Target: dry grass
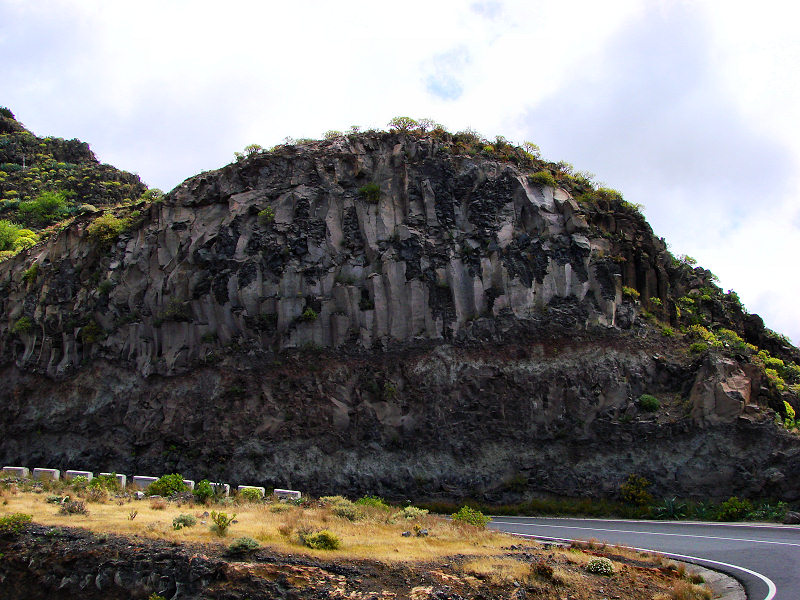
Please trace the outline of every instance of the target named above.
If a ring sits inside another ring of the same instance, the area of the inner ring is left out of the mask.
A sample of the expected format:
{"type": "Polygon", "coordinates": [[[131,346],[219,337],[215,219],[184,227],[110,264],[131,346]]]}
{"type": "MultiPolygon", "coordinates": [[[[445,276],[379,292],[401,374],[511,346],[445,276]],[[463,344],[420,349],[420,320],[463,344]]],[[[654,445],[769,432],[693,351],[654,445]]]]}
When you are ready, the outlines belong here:
{"type": "Polygon", "coordinates": [[[672,588],[669,592],[655,596],[653,600],[712,600],[712,593],[707,587],[695,585],[685,580],[679,580],[674,583],[672,588]]]}
{"type": "Polygon", "coordinates": [[[329,507],[304,508],[296,506],[254,503],[245,503],[235,506],[180,506],[171,502],[158,502],[111,499],[87,504],[89,515],[58,515],[58,506],[45,501],[47,494],[8,489],[6,493],[8,504],[0,506],[0,516],[17,512],[31,514],[35,522],[46,525],[81,527],[92,531],[131,536],[138,535],[178,542],[229,543],[230,538],[250,536],[274,551],[353,558],[367,558],[391,561],[420,561],[458,554],[480,556],[499,554],[511,541],[507,535],[454,524],[440,517],[428,515],[414,521],[392,518],[396,512],[369,507],[360,507],[362,519],[353,521],[334,515],[329,507]],[[342,540],[341,548],[335,551],[315,550],[303,547],[299,541],[297,533],[329,529],[342,540]],[[226,538],[220,538],[211,531],[212,521],[207,514],[211,509],[236,515],[236,523],[231,525],[226,538]],[[171,521],[181,513],[191,513],[199,520],[196,526],[173,530],[171,521]],[[414,524],[429,531],[425,538],[414,535],[414,524]],[[402,537],[402,531],[412,531],[411,537],[402,537]]]}

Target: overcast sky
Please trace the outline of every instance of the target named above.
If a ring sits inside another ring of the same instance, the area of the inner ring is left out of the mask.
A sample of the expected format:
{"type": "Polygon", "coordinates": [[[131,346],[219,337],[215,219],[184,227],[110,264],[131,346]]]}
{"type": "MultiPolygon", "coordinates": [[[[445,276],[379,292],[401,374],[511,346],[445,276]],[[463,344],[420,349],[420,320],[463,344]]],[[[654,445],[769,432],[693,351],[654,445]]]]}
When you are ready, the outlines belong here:
{"type": "Polygon", "coordinates": [[[723,289],[736,289],[749,311],[760,313],[770,327],[800,343],[800,168],[800,36],[795,28],[800,12],[788,2],[587,0],[411,0],[401,3],[366,1],[216,1],[0,0],[0,101],[36,134],[87,140],[100,160],[139,174],[147,184],[167,190],[200,171],[221,167],[248,143],[272,146],[287,137],[319,137],[327,130],[359,126],[384,128],[392,116],[429,117],[456,131],[470,126],[486,136],[538,143],[547,159],[568,161],[641,205],[656,234],[665,237],[674,254],[688,254],[718,275],[723,289]]]}

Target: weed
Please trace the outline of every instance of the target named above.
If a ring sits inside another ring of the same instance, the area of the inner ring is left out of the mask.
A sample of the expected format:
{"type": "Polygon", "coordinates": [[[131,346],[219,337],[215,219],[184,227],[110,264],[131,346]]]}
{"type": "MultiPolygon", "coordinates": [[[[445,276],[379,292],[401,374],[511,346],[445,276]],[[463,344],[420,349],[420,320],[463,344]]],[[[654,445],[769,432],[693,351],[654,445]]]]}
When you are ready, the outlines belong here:
{"type": "Polygon", "coordinates": [[[185,527],[188,528],[193,527],[197,524],[197,520],[194,516],[187,514],[180,514],[179,516],[174,518],[172,524],[174,530],[179,530],[185,527]]]}
{"type": "Polygon", "coordinates": [[[211,518],[214,524],[211,529],[215,534],[221,537],[227,536],[227,531],[235,519],[236,515],[228,516],[227,513],[211,511],[211,518]]]}
{"type": "Polygon", "coordinates": [[[167,507],[167,502],[164,498],[160,497],[151,498],[150,505],[151,509],[156,510],[165,510],[167,507]]]}
{"type": "Polygon", "coordinates": [[[310,548],[314,549],[335,550],[339,548],[341,544],[340,538],[328,530],[323,530],[312,533],[309,533],[301,535],[301,540],[304,545],[310,548]]]}
{"type": "Polygon", "coordinates": [[[62,504],[59,513],[65,515],[87,515],[90,513],[86,508],[84,501],[80,500],[68,500],[62,504]]]}

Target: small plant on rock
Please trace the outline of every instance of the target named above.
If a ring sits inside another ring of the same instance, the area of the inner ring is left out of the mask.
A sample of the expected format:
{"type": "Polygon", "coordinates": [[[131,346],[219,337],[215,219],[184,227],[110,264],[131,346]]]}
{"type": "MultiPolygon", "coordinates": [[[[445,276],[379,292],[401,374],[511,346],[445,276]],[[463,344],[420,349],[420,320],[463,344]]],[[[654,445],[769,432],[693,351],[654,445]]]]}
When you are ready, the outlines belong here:
{"type": "Polygon", "coordinates": [[[660,407],[660,401],[655,396],[648,394],[642,394],[639,398],[637,403],[640,409],[646,412],[653,412],[657,411],[660,407]]]}
{"type": "Polygon", "coordinates": [[[275,218],[275,210],[269,206],[264,209],[258,212],[258,220],[261,225],[266,225],[274,222],[275,218]]]}
{"type": "Polygon", "coordinates": [[[529,180],[533,183],[544,186],[555,187],[557,186],[557,182],[553,176],[549,171],[542,170],[529,176],[529,180]]]}
{"type": "Polygon", "coordinates": [[[622,294],[624,299],[634,301],[640,299],[640,294],[635,288],[624,286],[622,289],[622,294]]]}
{"type": "Polygon", "coordinates": [[[368,202],[375,204],[380,200],[381,190],[379,184],[375,183],[370,183],[359,188],[358,193],[359,196],[368,202]]]}

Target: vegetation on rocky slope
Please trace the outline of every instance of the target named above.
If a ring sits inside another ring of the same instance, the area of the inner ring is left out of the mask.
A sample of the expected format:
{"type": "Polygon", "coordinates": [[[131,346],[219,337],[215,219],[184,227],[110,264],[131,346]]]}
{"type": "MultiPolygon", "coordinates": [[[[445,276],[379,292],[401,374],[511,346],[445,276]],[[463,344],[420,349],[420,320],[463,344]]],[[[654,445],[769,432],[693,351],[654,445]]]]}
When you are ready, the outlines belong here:
{"type": "Polygon", "coordinates": [[[22,125],[8,108],[0,107],[0,258],[5,258],[66,226],[74,216],[93,213],[103,209],[125,206],[142,197],[149,190],[136,175],[119,170],[110,165],[99,163],[87,144],[78,140],[36,136],[22,125]]]}

